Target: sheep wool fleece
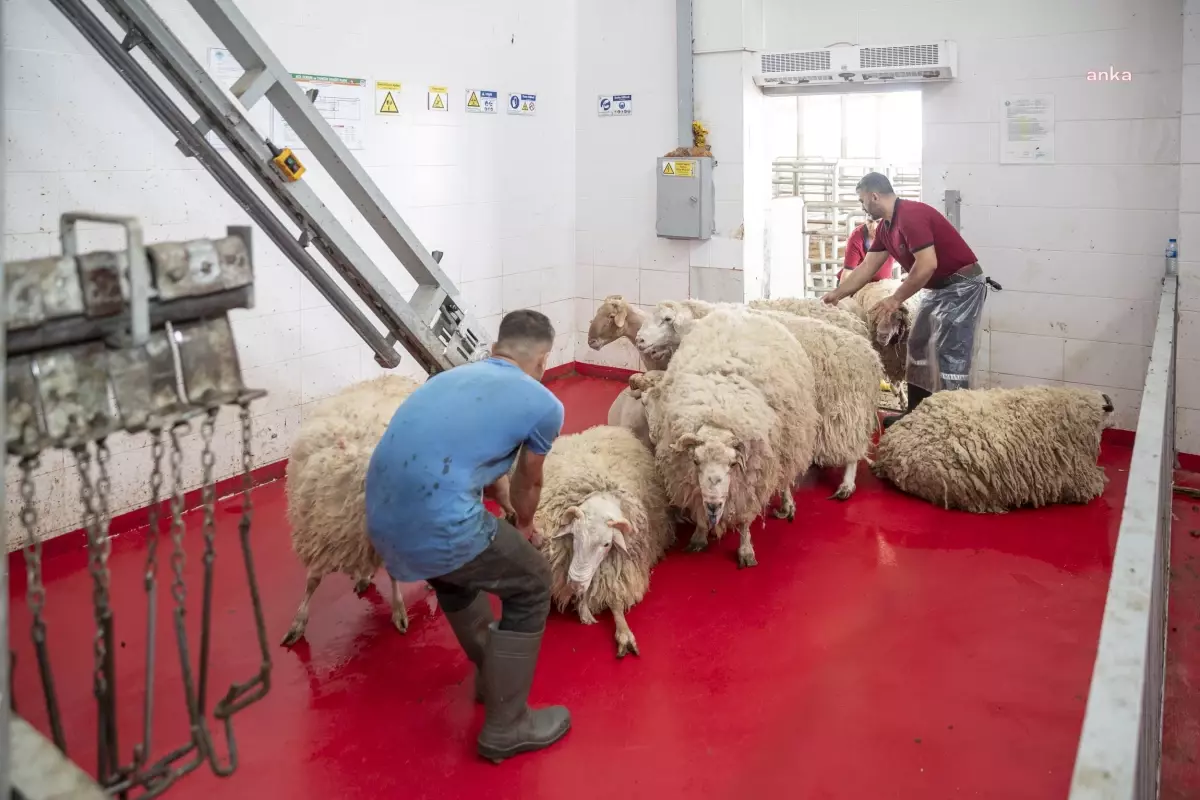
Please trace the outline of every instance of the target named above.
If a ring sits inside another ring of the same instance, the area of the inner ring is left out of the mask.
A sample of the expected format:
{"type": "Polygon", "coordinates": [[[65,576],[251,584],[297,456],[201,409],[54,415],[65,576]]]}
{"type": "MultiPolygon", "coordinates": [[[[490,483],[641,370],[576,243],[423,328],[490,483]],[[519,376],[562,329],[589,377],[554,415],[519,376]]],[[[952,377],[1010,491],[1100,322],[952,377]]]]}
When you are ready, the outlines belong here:
{"type": "Polygon", "coordinates": [[[1103,493],[1107,477],[1097,462],[1103,428],[1111,424],[1111,406],[1100,392],[1053,387],[1027,387],[1018,389],[962,390],[935,393],[888,429],[879,441],[873,471],[902,490],[944,508],[980,513],[1001,513],[1024,506],[1039,507],[1055,503],[1085,503],[1103,493]]]}

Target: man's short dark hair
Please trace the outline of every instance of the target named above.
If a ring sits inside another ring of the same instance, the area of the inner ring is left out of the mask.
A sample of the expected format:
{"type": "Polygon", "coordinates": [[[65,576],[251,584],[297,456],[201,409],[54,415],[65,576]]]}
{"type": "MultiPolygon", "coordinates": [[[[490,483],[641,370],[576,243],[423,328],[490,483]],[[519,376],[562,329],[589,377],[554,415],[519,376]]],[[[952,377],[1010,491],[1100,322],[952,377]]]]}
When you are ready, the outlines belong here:
{"type": "Polygon", "coordinates": [[[893,195],[894,191],[889,179],[883,174],[876,172],[870,172],[863,177],[858,183],[856,187],[856,192],[861,192],[876,193],[882,195],[893,195]]]}
{"type": "Polygon", "coordinates": [[[535,344],[554,346],[555,330],[548,317],[542,313],[531,309],[522,309],[510,312],[503,317],[499,325],[497,344],[520,348],[535,344]]]}

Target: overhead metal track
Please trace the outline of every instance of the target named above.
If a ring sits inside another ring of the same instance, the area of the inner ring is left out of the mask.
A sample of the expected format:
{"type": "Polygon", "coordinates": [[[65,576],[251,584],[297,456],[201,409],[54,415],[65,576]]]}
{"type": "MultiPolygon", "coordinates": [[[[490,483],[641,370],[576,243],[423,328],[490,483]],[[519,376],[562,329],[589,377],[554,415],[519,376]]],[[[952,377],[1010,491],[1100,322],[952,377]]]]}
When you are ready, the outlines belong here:
{"type": "Polygon", "coordinates": [[[83,0],[51,0],[174,134],[183,153],[196,158],[371,347],[381,365],[391,368],[401,363],[393,344],[399,342],[430,375],[476,358],[485,351],[488,337],[461,305],[457,289],[438,266],[438,260],[420,242],[234,4],[226,0],[188,0],[245,71],[230,91],[241,103],[234,102],[144,0],[98,0],[127,34],[119,43],[83,0]],[[266,97],[419,285],[411,300],[407,302],[303,179],[278,163],[282,154],[257,132],[244,113],[266,97]],[[211,129],[300,229],[298,240],[204,136],[211,129]],[[200,116],[194,125],[129,52],[140,48],[200,116]],[[382,334],[306,249],[310,243],[365,303],[386,330],[382,334]]]}

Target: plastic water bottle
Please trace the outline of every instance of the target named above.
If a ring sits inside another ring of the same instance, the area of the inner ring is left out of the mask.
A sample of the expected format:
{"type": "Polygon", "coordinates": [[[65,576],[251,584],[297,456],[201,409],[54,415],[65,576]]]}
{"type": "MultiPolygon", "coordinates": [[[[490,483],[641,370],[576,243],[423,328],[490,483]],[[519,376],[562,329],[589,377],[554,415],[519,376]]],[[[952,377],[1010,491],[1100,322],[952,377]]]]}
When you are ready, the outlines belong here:
{"type": "Polygon", "coordinates": [[[1166,271],[1168,275],[1173,275],[1177,274],[1177,240],[1174,238],[1169,239],[1165,254],[1166,258],[1166,271]]]}

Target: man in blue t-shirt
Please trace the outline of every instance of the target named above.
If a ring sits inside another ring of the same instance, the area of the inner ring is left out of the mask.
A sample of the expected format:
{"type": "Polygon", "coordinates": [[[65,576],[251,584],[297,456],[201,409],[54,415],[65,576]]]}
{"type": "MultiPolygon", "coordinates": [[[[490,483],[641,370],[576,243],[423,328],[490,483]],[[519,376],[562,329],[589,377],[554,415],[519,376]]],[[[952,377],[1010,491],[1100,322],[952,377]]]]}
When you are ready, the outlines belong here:
{"type": "Polygon", "coordinates": [[[486,704],[486,721],[476,743],[480,754],[495,761],[553,744],[569,730],[571,716],[564,706],[530,710],[527,701],[550,604],[550,573],[545,559],[529,540],[538,538],[532,519],[541,494],[543,462],[563,424],[563,404],[540,383],[556,332],[547,317],[535,310],[518,310],[504,316],[490,358],[435,375],[402,402],[372,456],[366,478],[366,506],[368,534],[394,580],[430,582],[462,648],[476,667],[476,697],[486,704]],[[487,492],[515,511],[516,526],[489,513],[482,502],[487,492]],[[497,595],[502,600],[502,617],[497,625],[484,592],[497,595]],[[506,476],[516,461],[509,487],[506,476]]]}

